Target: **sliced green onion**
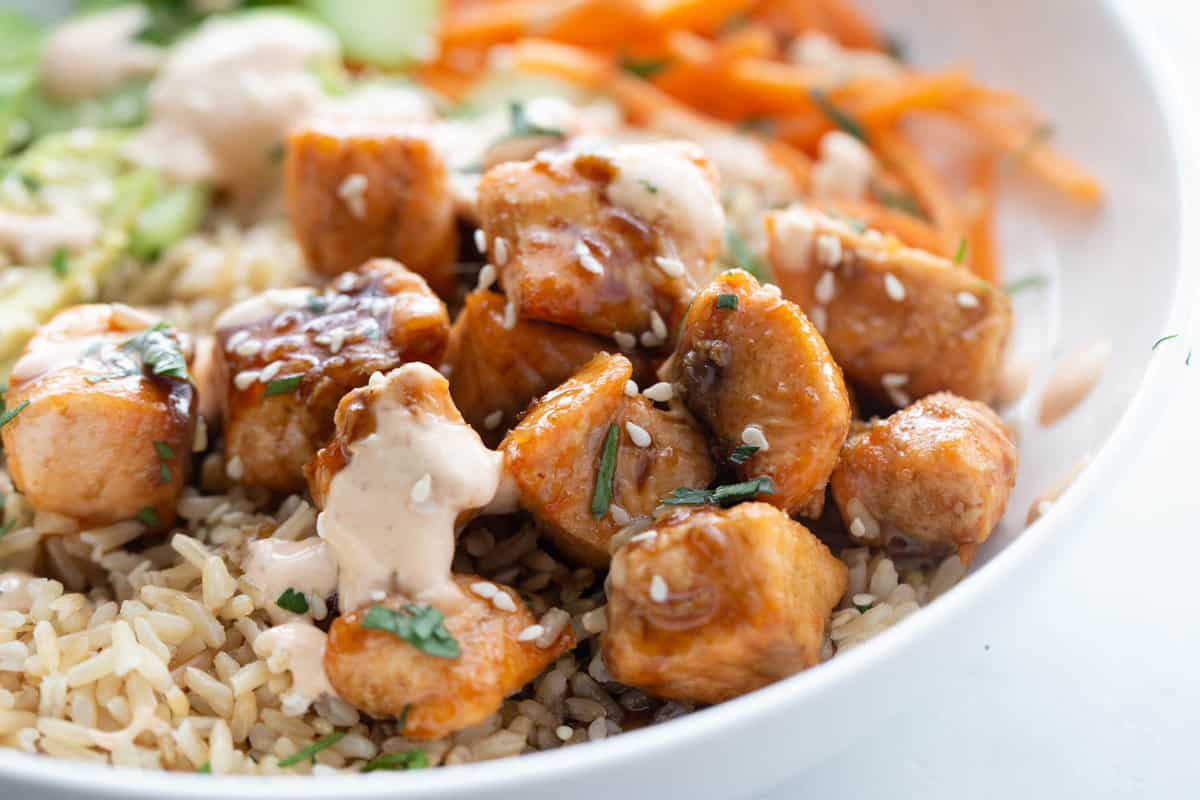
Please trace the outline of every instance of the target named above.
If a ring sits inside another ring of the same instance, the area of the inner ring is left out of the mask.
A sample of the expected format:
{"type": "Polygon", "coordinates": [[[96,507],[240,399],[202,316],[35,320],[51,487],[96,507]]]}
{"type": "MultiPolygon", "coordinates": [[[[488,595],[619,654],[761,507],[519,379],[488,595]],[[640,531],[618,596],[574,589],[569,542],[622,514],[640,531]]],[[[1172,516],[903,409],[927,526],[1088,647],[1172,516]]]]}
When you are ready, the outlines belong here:
{"type": "Polygon", "coordinates": [[[866,144],[868,140],[867,134],[861,124],[839,108],[830,100],[824,91],[817,89],[809,89],[809,96],[818,107],[837,127],[866,144]]]}
{"type": "Polygon", "coordinates": [[[344,732],[336,732],[321,739],[309,746],[301,749],[292,755],[280,760],[277,765],[281,767],[290,767],[307,760],[315,762],[315,756],[320,752],[332,746],[341,740],[347,734],[344,732]]]}
{"type": "Polygon", "coordinates": [[[612,503],[613,487],[619,440],[619,429],[616,424],[612,424],[607,431],[603,445],[591,504],[591,513],[594,518],[599,519],[607,513],[612,503]]]}
{"type": "Polygon", "coordinates": [[[738,306],[738,296],[735,294],[719,294],[716,300],[715,307],[719,310],[735,310],[738,306]]]}
{"type": "Polygon", "coordinates": [[[303,374],[299,374],[273,380],[268,383],[265,392],[265,397],[270,397],[278,395],[291,393],[295,391],[303,378],[303,374]]]}
{"type": "Polygon", "coordinates": [[[295,614],[303,614],[309,612],[309,603],[305,594],[290,587],[287,587],[274,602],[278,607],[295,614]]]}
{"type": "Polygon", "coordinates": [[[362,619],[361,628],[388,632],[409,643],[425,654],[439,658],[456,659],[462,655],[459,644],[445,627],[443,614],[429,605],[407,604],[398,611],[377,604],[370,607],[362,619]]]}

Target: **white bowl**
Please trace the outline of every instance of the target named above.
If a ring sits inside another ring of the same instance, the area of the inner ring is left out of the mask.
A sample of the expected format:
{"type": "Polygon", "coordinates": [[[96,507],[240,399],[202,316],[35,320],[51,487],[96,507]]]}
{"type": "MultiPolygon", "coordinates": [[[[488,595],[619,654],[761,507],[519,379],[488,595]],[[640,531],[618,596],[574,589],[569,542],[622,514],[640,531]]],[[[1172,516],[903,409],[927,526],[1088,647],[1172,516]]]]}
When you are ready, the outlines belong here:
{"type": "Polygon", "coordinates": [[[1055,121],[1058,145],[1100,174],[1110,196],[1098,215],[1082,215],[1059,202],[1025,194],[1007,199],[1002,219],[1002,241],[1011,275],[1057,270],[1054,289],[1018,298],[1018,347],[1041,358],[1041,377],[1058,357],[1100,338],[1113,342],[1112,356],[1099,388],[1070,418],[1049,430],[1037,428],[1029,401],[1013,416],[1021,436],[1021,474],[1006,521],[982,550],[975,569],[963,583],[905,622],[832,661],[746,697],[674,721],[592,744],[483,764],[400,774],[256,779],[114,770],[0,750],[0,796],[135,798],[500,798],[745,797],[767,789],[838,752],[902,707],[911,708],[938,695],[939,677],[954,669],[963,630],[981,624],[1033,571],[1053,562],[1083,528],[1096,499],[1113,490],[1119,470],[1155,424],[1161,398],[1171,390],[1174,352],[1151,353],[1150,345],[1164,333],[1186,332],[1197,269],[1185,269],[1184,213],[1193,209],[1195,179],[1172,89],[1144,31],[1114,4],[1082,0],[1010,0],[1004,3],[963,3],[956,0],[876,0],[866,3],[886,25],[904,36],[918,60],[928,65],[969,64],[985,79],[1029,97],[1055,121]],[[1022,530],[1028,503],[1086,454],[1092,463],[1050,512],[1031,528],[1022,530]]]}

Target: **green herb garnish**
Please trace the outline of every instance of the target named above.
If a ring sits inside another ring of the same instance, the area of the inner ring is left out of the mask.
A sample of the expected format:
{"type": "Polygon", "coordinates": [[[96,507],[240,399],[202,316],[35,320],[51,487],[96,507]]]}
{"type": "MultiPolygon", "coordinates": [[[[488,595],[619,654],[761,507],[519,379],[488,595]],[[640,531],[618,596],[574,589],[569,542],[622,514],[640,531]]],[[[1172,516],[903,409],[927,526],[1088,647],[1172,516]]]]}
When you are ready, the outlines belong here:
{"type": "Polygon", "coordinates": [[[907,192],[893,192],[876,187],[874,193],[881,203],[887,207],[891,208],[921,219],[927,219],[926,214],[912,194],[907,192]]]}
{"type": "Polygon", "coordinates": [[[37,177],[25,172],[18,172],[17,176],[23,186],[29,193],[38,193],[42,187],[42,183],[37,177]]]}
{"type": "Polygon", "coordinates": [[[719,294],[716,300],[715,307],[719,310],[736,310],[738,306],[738,296],[734,294],[719,294]]]}
{"type": "Polygon", "coordinates": [[[645,80],[650,80],[670,68],[671,64],[670,59],[650,59],[640,60],[626,57],[621,60],[620,66],[623,71],[645,80]]]}
{"type": "Polygon", "coordinates": [[[278,761],[278,767],[290,767],[307,760],[315,764],[315,756],[320,752],[332,746],[341,740],[347,734],[343,732],[336,732],[323,738],[287,757],[278,761]]]}
{"type": "Polygon", "coordinates": [[[567,135],[563,130],[539,125],[529,120],[523,103],[519,101],[511,101],[509,105],[511,132],[507,138],[514,138],[526,136],[542,136],[562,139],[567,135]]]}
{"type": "Polygon", "coordinates": [[[303,378],[303,374],[299,374],[273,380],[268,383],[266,388],[265,395],[267,397],[291,393],[295,391],[303,378]]]}
{"type": "Polygon", "coordinates": [[[7,522],[0,526],[0,538],[2,538],[8,534],[16,525],[16,519],[7,522]]]}
{"type": "Polygon", "coordinates": [[[6,409],[0,412],[0,428],[2,428],[20,414],[26,408],[30,405],[30,400],[24,400],[16,406],[11,409],[6,409]]]}
{"type": "Polygon", "coordinates": [[[1005,287],[1005,291],[1011,296],[1027,289],[1035,288],[1039,288],[1046,285],[1048,281],[1047,277],[1043,275],[1031,275],[1009,283],[1005,287]]]}
{"type": "Polygon", "coordinates": [[[153,375],[177,378],[183,380],[189,379],[186,361],[178,342],[170,331],[170,326],[165,322],[160,322],[153,327],[139,334],[121,345],[122,350],[130,351],[140,357],[144,367],[148,368],[153,375]]]}
{"type": "Polygon", "coordinates": [[[953,261],[956,265],[961,265],[965,260],[968,244],[967,239],[964,235],[960,240],[954,256],[953,261]]]}
{"type": "Polygon", "coordinates": [[[744,444],[736,447],[730,456],[729,461],[736,465],[741,465],[747,462],[755,453],[759,451],[760,447],[755,445],[748,445],[744,444]]]}
{"type": "Polygon", "coordinates": [[[613,487],[619,440],[619,428],[615,423],[608,427],[602,448],[591,504],[591,513],[594,518],[600,519],[607,513],[611,505],[613,493],[613,487]]]}
{"type": "Polygon", "coordinates": [[[171,475],[169,466],[167,462],[176,458],[175,453],[167,443],[159,441],[154,441],[153,445],[160,461],[160,483],[165,484],[169,483],[171,479],[171,475]]]}
{"type": "Polygon", "coordinates": [[[305,305],[306,309],[316,314],[324,313],[328,309],[329,301],[321,295],[314,294],[307,297],[305,301],[305,305]]]}
{"type": "Polygon", "coordinates": [[[817,89],[809,89],[809,96],[822,112],[839,128],[848,134],[858,139],[864,143],[868,143],[868,137],[862,125],[831,102],[824,91],[817,89]]]}
{"type": "Polygon", "coordinates": [[[137,513],[136,518],[145,525],[152,528],[158,527],[162,524],[156,509],[149,507],[144,507],[137,513]]]}
{"type": "Polygon", "coordinates": [[[639,182],[646,190],[648,192],[652,194],[657,194],[659,190],[657,186],[651,182],[645,179],[640,179],[639,182]]]}
{"type": "Polygon", "coordinates": [[[1163,343],[1174,339],[1179,338],[1180,334],[1172,334],[1161,337],[1157,340],[1156,340],[1152,346],[1152,351],[1154,351],[1163,343]]]}
{"type": "Polygon", "coordinates": [[[1009,155],[1010,164],[1020,164],[1036,149],[1051,139],[1056,131],[1053,124],[1049,122],[1041,122],[1030,134],[1027,140],[1019,147],[1009,155]]]}
{"type": "Polygon", "coordinates": [[[406,726],[408,717],[412,707],[412,703],[406,703],[396,721],[396,730],[402,734],[406,726]]]}
{"type": "Polygon", "coordinates": [[[403,770],[420,769],[428,767],[428,758],[424,751],[417,749],[412,749],[405,752],[386,754],[377,757],[369,761],[362,767],[361,772],[366,773],[378,770],[403,770]]]}
{"type": "Polygon", "coordinates": [[[746,133],[756,133],[764,136],[771,137],[775,135],[776,131],[776,122],[772,117],[761,115],[752,115],[743,118],[736,123],[736,129],[741,132],[746,133]]]}
{"type": "Polygon", "coordinates": [[[279,164],[283,161],[286,154],[286,148],[284,142],[278,142],[270,148],[268,152],[268,159],[271,164],[279,164]]]}
{"type": "Polygon", "coordinates": [[[197,768],[196,772],[200,774],[211,774],[212,770],[210,762],[205,762],[197,768]]]}
{"type": "Polygon", "coordinates": [[[748,272],[761,282],[769,279],[768,270],[761,260],[756,256],[745,241],[732,226],[727,226],[725,233],[725,247],[736,267],[748,272]]]}
{"type": "Polygon", "coordinates": [[[361,627],[386,631],[408,642],[425,654],[440,658],[455,659],[460,657],[461,653],[459,644],[445,627],[443,614],[427,604],[406,604],[398,611],[376,604],[371,607],[362,618],[361,627]]]}
{"type": "Polygon", "coordinates": [[[894,59],[903,63],[907,61],[907,43],[895,33],[889,33],[885,35],[884,50],[894,59]]]}
{"type": "Polygon", "coordinates": [[[667,506],[690,505],[707,505],[711,504],[726,506],[752,499],[761,494],[773,494],[773,482],[765,476],[746,481],[719,486],[711,490],[681,487],[672,491],[670,495],[662,500],[662,504],[667,506]]]}
{"type": "Polygon", "coordinates": [[[305,594],[289,587],[276,599],[275,603],[278,607],[295,614],[304,614],[308,612],[309,608],[309,604],[305,594]]]}
{"type": "Polygon", "coordinates": [[[56,276],[60,278],[67,277],[69,270],[68,253],[66,247],[60,247],[56,249],[51,258],[50,265],[56,276]]]}

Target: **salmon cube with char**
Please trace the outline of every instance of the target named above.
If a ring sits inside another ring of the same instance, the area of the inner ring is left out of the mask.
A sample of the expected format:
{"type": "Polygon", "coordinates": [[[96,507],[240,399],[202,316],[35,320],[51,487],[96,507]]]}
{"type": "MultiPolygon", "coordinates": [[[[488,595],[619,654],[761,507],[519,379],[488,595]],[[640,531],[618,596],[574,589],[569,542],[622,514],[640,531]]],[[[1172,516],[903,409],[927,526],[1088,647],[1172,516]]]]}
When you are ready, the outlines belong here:
{"type": "Polygon", "coordinates": [[[85,526],[105,525],[135,517],[154,529],[167,525],[175,518],[175,503],[189,477],[197,411],[197,394],[189,376],[190,345],[187,339],[153,317],[125,306],[96,304],[73,307],[59,313],[36,333],[13,370],[5,400],[10,418],[1,431],[11,479],[35,508],[76,518],[85,526]]]}
{"type": "Polygon", "coordinates": [[[624,356],[604,353],[595,357],[569,380],[545,395],[500,445],[507,471],[516,488],[521,506],[541,521],[553,543],[567,555],[588,564],[602,566],[609,562],[609,540],[633,518],[651,515],[662,499],[679,487],[705,487],[716,475],[704,437],[683,413],[661,410],[643,396],[626,394],[633,366],[624,356]]]}
{"type": "Polygon", "coordinates": [[[942,556],[956,551],[965,564],[998,524],[1015,482],[1018,459],[1015,442],[1006,426],[989,406],[945,393],[927,396],[887,418],[863,425],[850,436],[832,478],[832,493],[850,537],[859,543],[884,548],[898,556],[942,556]]]}
{"type": "Polygon", "coordinates": [[[617,146],[608,151],[547,153],[533,161],[504,163],[486,172],[479,189],[479,209],[489,257],[497,272],[499,283],[520,317],[551,322],[620,340],[636,336],[645,347],[668,345],[674,328],[697,289],[706,282],[719,253],[725,218],[719,201],[717,173],[696,145],[671,142],[617,146]]]}
{"type": "Polygon", "coordinates": [[[219,385],[224,388],[225,446],[231,477],[241,482],[283,492],[302,491],[305,485],[303,467],[334,434],[334,412],[343,395],[367,382],[373,372],[385,372],[410,361],[439,364],[450,332],[446,308],[421,277],[393,261],[377,258],[353,273],[344,273],[324,291],[302,288],[269,291],[227,310],[216,322],[216,365],[219,385]]]}
{"type": "Polygon", "coordinates": [[[814,535],[774,506],[752,501],[724,509],[675,509],[660,517],[651,529],[634,537],[614,555],[608,579],[607,629],[602,640],[604,662],[615,679],[662,698],[688,702],[717,703],[742,695],[818,664],[830,616],[847,586],[847,567],[814,535]]]}
{"type": "Polygon", "coordinates": [[[840,370],[813,325],[796,305],[780,297],[776,287],[761,285],[745,271],[733,270],[723,273],[697,296],[685,318],[676,352],[661,370],[664,379],[673,381],[686,407],[713,435],[718,456],[741,480],[768,477],[774,490],[762,499],[792,513],[820,516],[827,482],[850,426],[850,401],[840,370]]]}
{"type": "MultiPolygon", "coordinates": [[[[453,578],[462,596],[458,604],[444,607],[444,628],[457,645],[458,656],[432,655],[390,632],[362,626],[373,609],[361,609],[337,618],[330,629],[324,654],[324,668],[331,685],[343,700],[377,718],[404,717],[404,727],[398,733],[414,740],[435,740],[483,721],[497,712],[504,698],[520,690],[575,643],[570,626],[547,643],[521,635],[537,622],[515,590],[472,575],[457,575],[453,578]],[[470,589],[479,582],[495,588],[493,599],[485,599],[470,589]],[[501,610],[494,597],[504,595],[511,610],[501,610]]],[[[405,598],[393,596],[378,604],[394,613],[428,615],[429,611],[406,604],[405,598]]]]}
{"type": "Polygon", "coordinates": [[[337,113],[316,117],[290,134],[286,146],[285,179],[288,214],[296,237],[313,269],[332,276],[354,268],[371,258],[394,258],[425,278],[437,293],[449,298],[457,288],[454,267],[457,250],[456,222],[447,169],[431,140],[431,129],[416,123],[405,125],[386,120],[364,120],[337,113]]]}
{"type": "Polygon", "coordinates": [[[856,388],[883,405],[901,407],[928,394],[946,390],[970,399],[990,402],[996,393],[1012,321],[1011,302],[1006,294],[949,260],[904,245],[875,231],[859,232],[847,222],[804,207],[794,207],[767,215],[768,255],[784,295],[799,304],[819,328],[832,353],[856,388]]]}

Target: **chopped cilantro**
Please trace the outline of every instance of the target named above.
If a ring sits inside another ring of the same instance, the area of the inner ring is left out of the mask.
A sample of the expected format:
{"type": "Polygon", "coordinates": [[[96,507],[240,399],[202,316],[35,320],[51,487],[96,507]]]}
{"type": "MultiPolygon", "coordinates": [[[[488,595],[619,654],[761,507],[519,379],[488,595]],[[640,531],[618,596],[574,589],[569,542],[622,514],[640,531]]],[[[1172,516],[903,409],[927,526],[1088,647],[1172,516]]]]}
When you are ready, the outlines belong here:
{"type": "Polygon", "coordinates": [[[344,732],[336,732],[323,738],[285,758],[280,760],[277,765],[281,767],[290,767],[307,760],[315,763],[315,756],[320,752],[332,746],[341,740],[347,734],[344,732]]]}
{"type": "Polygon", "coordinates": [[[671,67],[671,59],[650,59],[640,60],[625,56],[620,65],[622,70],[639,78],[650,80],[671,67]]]}
{"type": "Polygon", "coordinates": [[[719,294],[716,300],[715,307],[719,310],[736,310],[738,306],[738,296],[735,294],[719,294]]]}
{"type": "Polygon", "coordinates": [[[286,145],[282,142],[277,142],[268,150],[268,159],[271,164],[281,164],[286,154],[286,145]]]}
{"type": "Polygon", "coordinates": [[[143,364],[153,375],[177,378],[183,380],[189,379],[186,361],[179,344],[169,326],[166,322],[160,322],[153,327],[137,335],[121,345],[122,350],[132,352],[141,358],[143,364]]]}
{"type": "Polygon", "coordinates": [[[822,112],[839,128],[848,134],[858,139],[864,143],[868,143],[868,137],[865,130],[861,124],[831,102],[825,92],[818,89],[809,89],[809,96],[822,112]]]}
{"type": "Polygon", "coordinates": [[[653,183],[645,179],[638,180],[645,190],[651,194],[657,194],[659,190],[657,186],[653,183]]]}
{"type": "Polygon", "coordinates": [[[265,395],[267,397],[291,393],[295,391],[303,378],[303,374],[299,374],[273,380],[268,383],[266,388],[265,395]]]}
{"type": "Polygon", "coordinates": [[[885,206],[918,218],[927,219],[927,216],[914,196],[907,192],[892,192],[888,190],[876,187],[874,193],[880,202],[885,206]]]}
{"type": "Polygon", "coordinates": [[[526,136],[542,136],[563,139],[566,135],[563,130],[539,125],[529,120],[523,103],[519,101],[510,101],[509,106],[511,131],[508,138],[514,138],[526,136]]]}
{"type": "Polygon", "coordinates": [[[161,525],[161,521],[156,509],[149,507],[144,507],[137,513],[136,518],[148,527],[154,528],[161,525]]]}
{"type": "Polygon", "coordinates": [[[1009,283],[1005,287],[1005,291],[1011,296],[1027,289],[1044,287],[1049,281],[1045,275],[1031,275],[1009,283]]]}
{"type": "Polygon", "coordinates": [[[369,761],[362,767],[361,772],[366,773],[378,770],[403,770],[420,769],[428,767],[428,758],[424,751],[417,749],[411,749],[406,751],[381,755],[369,761]]]}
{"type": "Polygon", "coordinates": [[[593,517],[599,519],[607,513],[612,503],[613,487],[619,440],[619,427],[615,424],[611,424],[606,434],[602,448],[590,509],[593,517]]]}
{"type": "Polygon", "coordinates": [[[153,445],[160,461],[160,483],[165,484],[169,483],[171,479],[171,475],[169,466],[167,462],[176,458],[175,453],[167,443],[159,441],[154,441],[153,445]]]}
{"type": "Polygon", "coordinates": [[[68,276],[69,268],[68,253],[66,247],[60,247],[56,249],[51,258],[50,265],[56,276],[60,278],[64,278],[68,276]]]}
{"type": "Polygon", "coordinates": [[[765,476],[737,483],[722,485],[710,490],[681,487],[674,490],[662,501],[663,505],[671,506],[682,505],[706,505],[711,504],[726,506],[752,499],[761,494],[773,494],[774,489],[772,481],[765,476]]]}
{"type": "Polygon", "coordinates": [[[964,236],[960,238],[953,260],[956,265],[962,265],[966,256],[968,244],[967,238],[964,236]]]}
{"type": "Polygon", "coordinates": [[[760,447],[755,445],[749,445],[743,444],[735,448],[729,459],[731,463],[738,465],[746,463],[755,453],[759,451],[760,447]]]}
{"type": "Polygon", "coordinates": [[[425,654],[439,658],[456,659],[461,655],[459,644],[445,627],[443,614],[429,605],[407,604],[397,611],[378,604],[370,607],[362,619],[361,628],[386,631],[408,642],[425,654]]]}
{"type": "Polygon", "coordinates": [[[1180,334],[1172,334],[1161,337],[1157,340],[1156,340],[1152,346],[1152,351],[1154,351],[1163,343],[1174,339],[1179,338],[1180,334]]]}
{"type": "Polygon", "coordinates": [[[408,717],[412,707],[412,703],[406,703],[402,709],[400,714],[397,719],[396,724],[396,730],[402,734],[406,726],[408,717]]]}
{"type": "Polygon", "coordinates": [[[308,612],[309,608],[309,604],[305,594],[289,587],[276,599],[275,604],[281,608],[295,614],[303,614],[308,612]]]}
{"type": "Polygon", "coordinates": [[[211,774],[212,770],[210,762],[205,762],[197,768],[196,772],[202,774],[211,774]]]}
{"type": "Polygon", "coordinates": [[[0,412],[0,428],[2,428],[20,414],[26,408],[30,405],[30,400],[24,400],[16,406],[11,409],[6,409],[0,412]]]}
{"type": "Polygon", "coordinates": [[[329,301],[324,297],[318,294],[314,294],[306,298],[305,305],[306,309],[316,314],[322,314],[328,309],[329,301]]]}

